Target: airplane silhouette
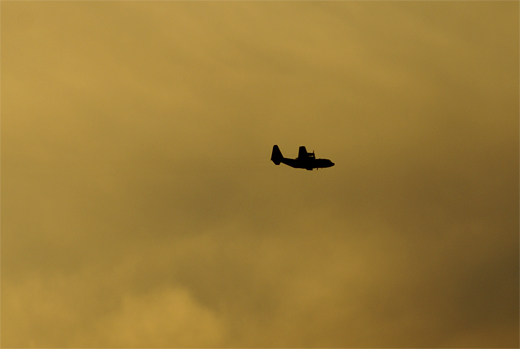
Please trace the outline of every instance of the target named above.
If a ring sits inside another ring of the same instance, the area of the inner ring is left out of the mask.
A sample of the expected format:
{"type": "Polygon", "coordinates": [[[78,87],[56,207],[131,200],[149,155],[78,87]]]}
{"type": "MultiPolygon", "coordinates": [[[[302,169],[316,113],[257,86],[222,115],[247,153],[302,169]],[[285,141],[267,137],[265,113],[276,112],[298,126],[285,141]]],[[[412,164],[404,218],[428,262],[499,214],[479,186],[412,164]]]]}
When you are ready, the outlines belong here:
{"type": "Polygon", "coordinates": [[[298,156],[296,159],[284,158],[278,146],[274,144],[272,152],[271,160],[277,165],[281,163],[285,164],[294,168],[300,168],[310,170],[335,166],[333,162],[327,159],[316,159],[314,152],[310,153],[307,152],[305,146],[300,146],[298,156]]]}

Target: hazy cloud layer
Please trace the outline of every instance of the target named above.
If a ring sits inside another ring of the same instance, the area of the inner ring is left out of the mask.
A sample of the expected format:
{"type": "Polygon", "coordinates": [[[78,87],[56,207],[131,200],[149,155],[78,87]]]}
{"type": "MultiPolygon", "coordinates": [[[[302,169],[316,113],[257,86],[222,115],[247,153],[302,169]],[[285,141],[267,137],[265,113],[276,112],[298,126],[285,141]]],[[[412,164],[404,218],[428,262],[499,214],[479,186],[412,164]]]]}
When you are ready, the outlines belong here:
{"type": "Polygon", "coordinates": [[[2,341],[3,347],[517,347],[519,338],[518,142],[519,4],[514,2],[7,2],[2,4],[2,341]],[[337,163],[333,168],[310,172],[275,165],[269,161],[272,144],[278,144],[285,156],[295,157],[300,144],[337,163]]]}

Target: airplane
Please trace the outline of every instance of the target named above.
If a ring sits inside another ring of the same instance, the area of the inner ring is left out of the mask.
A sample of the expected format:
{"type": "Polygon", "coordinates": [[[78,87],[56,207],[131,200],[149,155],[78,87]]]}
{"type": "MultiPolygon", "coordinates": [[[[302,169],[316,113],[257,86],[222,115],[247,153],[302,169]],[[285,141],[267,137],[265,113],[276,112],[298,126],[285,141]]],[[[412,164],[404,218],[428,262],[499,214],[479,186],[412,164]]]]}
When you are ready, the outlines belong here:
{"type": "Polygon", "coordinates": [[[310,153],[307,152],[305,146],[300,146],[298,156],[296,159],[284,158],[278,146],[274,145],[273,147],[271,159],[277,166],[282,163],[294,168],[298,168],[310,170],[322,168],[326,168],[334,166],[334,164],[331,160],[325,159],[316,159],[314,152],[310,153]]]}

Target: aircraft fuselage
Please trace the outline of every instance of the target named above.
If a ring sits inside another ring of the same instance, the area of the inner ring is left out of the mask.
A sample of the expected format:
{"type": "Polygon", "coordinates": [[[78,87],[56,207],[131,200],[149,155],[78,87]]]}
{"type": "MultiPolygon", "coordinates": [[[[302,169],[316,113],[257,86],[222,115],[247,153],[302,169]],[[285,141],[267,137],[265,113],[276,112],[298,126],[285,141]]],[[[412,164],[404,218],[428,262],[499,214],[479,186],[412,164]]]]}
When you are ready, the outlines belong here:
{"type": "Polygon", "coordinates": [[[307,159],[297,159],[283,158],[280,162],[294,168],[298,168],[310,170],[315,169],[322,168],[326,168],[334,166],[334,164],[331,160],[325,159],[315,159],[311,158],[307,159]]]}

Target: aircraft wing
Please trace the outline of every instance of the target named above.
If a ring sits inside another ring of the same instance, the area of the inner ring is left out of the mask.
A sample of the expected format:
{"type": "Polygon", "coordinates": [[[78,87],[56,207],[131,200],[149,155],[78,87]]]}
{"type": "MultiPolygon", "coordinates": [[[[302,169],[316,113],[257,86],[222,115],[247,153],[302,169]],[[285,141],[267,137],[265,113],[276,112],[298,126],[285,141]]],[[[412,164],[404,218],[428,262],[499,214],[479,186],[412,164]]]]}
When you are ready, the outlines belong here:
{"type": "Polygon", "coordinates": [[[306,159],[308,157],[308,153],[307,152],[305,146],[300,146],[299,148],[298,159],[306,159]]]}

